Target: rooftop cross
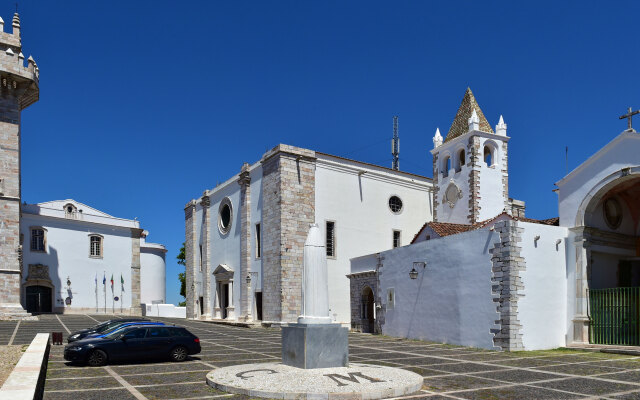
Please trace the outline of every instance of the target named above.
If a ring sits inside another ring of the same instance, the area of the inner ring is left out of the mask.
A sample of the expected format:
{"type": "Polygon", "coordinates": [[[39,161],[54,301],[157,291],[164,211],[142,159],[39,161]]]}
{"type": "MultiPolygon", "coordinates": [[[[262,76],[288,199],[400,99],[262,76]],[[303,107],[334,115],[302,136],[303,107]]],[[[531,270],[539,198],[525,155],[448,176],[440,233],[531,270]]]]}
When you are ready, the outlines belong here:
{"type": "Polygon", "coordinates": [[[632,107],[629,107],[628,109],[628,113],[619,117],[619,119],[623,119],[627,118],[628,122],[628,129],[626,130],[630,131],[635,132],[632,127],[632,116],[638,114],[640,114],[640,110],[632,111],[632,107]]]}

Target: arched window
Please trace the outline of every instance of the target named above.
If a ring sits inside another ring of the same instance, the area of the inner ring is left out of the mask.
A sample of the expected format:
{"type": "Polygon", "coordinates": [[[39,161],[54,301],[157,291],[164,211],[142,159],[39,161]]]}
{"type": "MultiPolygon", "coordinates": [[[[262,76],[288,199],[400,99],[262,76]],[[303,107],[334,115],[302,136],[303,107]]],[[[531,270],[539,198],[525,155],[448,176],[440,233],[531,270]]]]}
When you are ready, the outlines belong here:
{"type": "Polygon", "coordinates": [[[465,164],[465,153],[464,149],[461,149],[458,154],[458,159],[456,171],[458,173],[465,164]]]}
{"type": "Polygon", "coordinates": [[[90,257],[95,258],[102,258],[103,256],[103,238],[101,235],[93,234],[94,235],[89,235],[90,241],[90,257]]]}
{"type": "Polygon", "coordinates": [[[492,150],[490,146],[484,146],[484,160],[487,166],[492,166],[493,164],[493,157],[492,150]]]}
{"type": "Polygon", "coordinates": [[[446,156],[443,162],[443,170],[442,172],[444,177],[448,176],[448,173],[451,167],[451,160],[449,156],[446,156]]]}

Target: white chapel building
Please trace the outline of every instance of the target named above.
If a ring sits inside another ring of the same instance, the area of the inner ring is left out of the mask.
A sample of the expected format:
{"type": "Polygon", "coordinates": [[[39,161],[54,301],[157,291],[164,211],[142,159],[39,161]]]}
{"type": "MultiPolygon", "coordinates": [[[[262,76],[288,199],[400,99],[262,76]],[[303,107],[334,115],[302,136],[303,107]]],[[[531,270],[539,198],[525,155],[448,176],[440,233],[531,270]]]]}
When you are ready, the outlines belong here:
{"type": "Polygon", "coordinates": [[[409,246],[375,253],[351,259],[351,320],[353,329],[376,332],[388,335],[502,350],[533,350],[585,344],[640,345],[640,179],[640,136],[631,126],[557,183],[559,218],[535,220],[524,217],[524,203],[508,199],[508,145],[507,127],[501,116],[494,132],[469,89],[445,139],[436,131],[433,150],[434,220],[425,222],[409,246]]]}
{"type": "Polygon", "coordinates": [[[165,249],[163,245],[146,242],[147,231],[141,229],[139,221],[114,217],[77,201],[69,199],[33,204],[23,204],[21,208],[20,234],[22,245],[21,300],[26,311],[32,313],[54,312],[59,313],[109,313],[140,314],[141,304],[164,303],[166,298],[165,287],[165,249]]]}
{"type": "Polygon", "coordinates": [[[432,182],[430,178],[288,145],[278,145],[252,164],[245,163],[237,174],[188,203],[185,208],[186,230],[186,298],[188,318],[236,321],[259,321],[278,324],[295,321],[301,312],[303,246],[311,223],[319,224],[325,238],[328,263],[330,314],[335,322],[350,324],[350,294],[348,277],[351,258],[374,252],[407,245],[425,220],[431,220],[434,206],[431,201],[432,182]]]}

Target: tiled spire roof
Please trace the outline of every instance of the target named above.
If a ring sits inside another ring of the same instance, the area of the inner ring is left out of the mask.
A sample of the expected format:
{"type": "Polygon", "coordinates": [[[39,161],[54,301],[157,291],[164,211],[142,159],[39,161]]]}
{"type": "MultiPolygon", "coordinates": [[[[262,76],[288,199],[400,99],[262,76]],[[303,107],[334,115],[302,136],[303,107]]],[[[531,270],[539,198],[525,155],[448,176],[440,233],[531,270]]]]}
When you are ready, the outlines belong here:
{"type": "Polygon", "coordinates": [[[445,139],[445,143],[468,132],[469,130],[469,124],[468,120],[472,115],[474,108],[479,118],[479,130],[484,132],[493,133],[493,131],[477,102],[470,88],[467,89],[451,126],[445,139]]]}

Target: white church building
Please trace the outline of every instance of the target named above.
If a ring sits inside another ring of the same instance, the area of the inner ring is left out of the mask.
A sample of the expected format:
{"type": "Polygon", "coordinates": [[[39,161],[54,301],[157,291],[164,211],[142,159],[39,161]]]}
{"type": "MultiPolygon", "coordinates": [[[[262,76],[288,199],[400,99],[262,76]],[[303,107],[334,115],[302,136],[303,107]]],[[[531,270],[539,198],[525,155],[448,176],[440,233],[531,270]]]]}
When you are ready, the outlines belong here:
{"type": "Polygon", "coordinates": [[[278,324],[295,321],[301,312],[303,246],[311,223],[319,224],[326,241],[331,316],[334,321],[348,325],[350,321],[350,293],[348,277],[351,258],[408,244],[424,221],[432,218],[433,206],[431,199],[432,182],[429,178],[306,149],[281,144],[266,153],[256,162],[242,165],[240,172],[187,204],[185,209],[186,229],[186,298],[188,318],[235,321],[259,321],[278,324]]]}
{"type": "Polygon", "coordinates": [[[22,246],[21,296],[24,308],[31,313],[55,312],[60,313],[110,313],[139,314],[141,304],[165,303],[165,249],[163,245],[146,242],[147,231],[141,229],[139,221],[114,217],[77,201],[69,199],[35,204],[23,204],[20,231],[22,246]]]}
{"type": "Polygon", "coordinates": [[[559,218],[533,220],[524,217],[524,204],[508,198],[508,144],[507,127],[501,116],[494,132],[471,93],[468,89],[445,140],[436,132],[433,151],[434,219],[425,223],[409,246],[351,259],[351,320],[353,329],[377,332],[392,336],[422,339],[491,349],[514,350],[533,350],[585,344],[640,345],[640,135],[630,127],[557,183],[559,218]]]}

